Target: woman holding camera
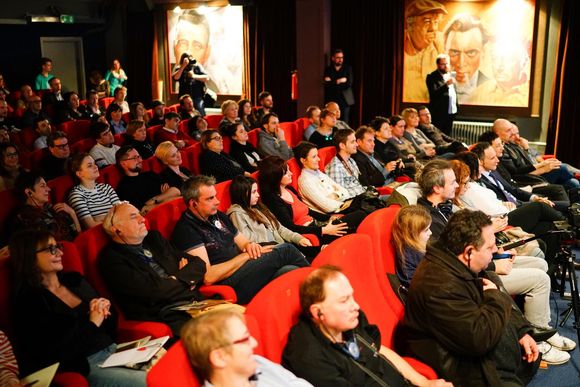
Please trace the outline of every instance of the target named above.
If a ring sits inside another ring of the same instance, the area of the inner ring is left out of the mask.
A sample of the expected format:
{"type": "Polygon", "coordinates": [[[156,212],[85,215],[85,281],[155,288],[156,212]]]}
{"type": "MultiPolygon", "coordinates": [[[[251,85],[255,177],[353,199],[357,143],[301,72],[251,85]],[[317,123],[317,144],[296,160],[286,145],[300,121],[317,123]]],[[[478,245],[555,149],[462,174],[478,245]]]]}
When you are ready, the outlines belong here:
{"type": "Polygon", "coordinates": [[[183,53],[180,59],[179,66],[175,68],[173,75],[173,79],[177,81],[179,89],[178,91],[179,97],[188,94],[192,99],[196,110],[200,112],[203,117],[205,114],[203,98],[205,94],[206,87],[205,83],[209,80],[209,76],[205,72],[202,66],[192,56],[187,53],[183,53]]]}

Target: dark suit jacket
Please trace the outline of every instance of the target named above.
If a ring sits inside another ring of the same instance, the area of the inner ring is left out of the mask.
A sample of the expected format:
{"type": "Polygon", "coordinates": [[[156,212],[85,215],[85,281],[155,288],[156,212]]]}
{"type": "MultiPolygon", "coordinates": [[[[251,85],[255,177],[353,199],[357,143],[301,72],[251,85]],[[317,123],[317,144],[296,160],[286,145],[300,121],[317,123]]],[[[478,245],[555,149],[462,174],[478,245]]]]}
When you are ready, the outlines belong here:
{"type": "Polygon", "coordinates": [[[535,170],[535,168],[531,161],[526,157],[518,146],[514,144],[509,143],[505,143],[504,147],[504,151],[502,156],[501,161],[507,170],[516,178],[520,175],[530,174],[529,173],[535,170]]]}
{"type": "Polygon", "coordinates": [[[161,321],[160,312],[163,308],[177,302],[204,299],[196,289],[202,284],[206,269],[205,264],[201,259],[182,252],[175,248],[156,231],[150,231],[143,243],[143,247],[150,251],[158,265],[166,271],[168,275],[176,277],[176,279],[168,278],[162,278],[137,252],[133,246],[115,243],[111,243],[101,252],[98,263],[101,274],[106,284],[128,319],[152,321],[161,321]],[[188,259],[188,263],[181,271],[178,266],[181,257],[188,259]]]}
{"type": "Polygon", "coordinates": [[[372,163],[368,157],[361,152],[363,151],[359,151],[351,156],[355,161],[361,173],[359,177],[359,181],[363,186],[367,186],[371,185],[377,187],[383,186],[385,184],[385,180],[384,176],[381,171],[376,168],[372,163]]]}
{"type": "MultiPolygon", "coordinates": [[[[499,173],[495,173],[495,177],[500,181],[506,191],[510,193],[520,201],[525,202],[529,201],[532,194],[522,190],[516,186],[505,180],[499,173]]],[[[486,187],[494,192],[499,200],[504,201],[509,201],[507,197],[503,191],[492,181],[482,174],[480,180],[486,187]]]]}
{"type": "Polygon", "coordinates": [[[431,112],[434,117],[440,117],[448,114],[449,106],[449,87],[445,82],[441,73],[437,70],[436,70],[426,76],[426,83],[430,99],[430,105],[429,107],[431,112]]]}

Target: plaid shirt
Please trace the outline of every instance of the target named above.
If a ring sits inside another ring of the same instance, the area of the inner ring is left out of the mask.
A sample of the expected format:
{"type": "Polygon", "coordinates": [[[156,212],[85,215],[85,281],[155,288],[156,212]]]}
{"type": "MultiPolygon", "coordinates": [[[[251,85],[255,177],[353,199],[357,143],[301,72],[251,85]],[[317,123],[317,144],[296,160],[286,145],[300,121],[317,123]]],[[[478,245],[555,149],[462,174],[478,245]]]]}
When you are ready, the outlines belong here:
{"type": "Polygon", "coordinates": [[[348,191],[350,198],[356,197],[366,191],[366,190],[359,181],[360,171],[354,160],[350,157],[345,162],[349,167],[351,172],[349,172],[341,160],[336,155],[326,167],[326,174],[333,180],[348,191]]]}

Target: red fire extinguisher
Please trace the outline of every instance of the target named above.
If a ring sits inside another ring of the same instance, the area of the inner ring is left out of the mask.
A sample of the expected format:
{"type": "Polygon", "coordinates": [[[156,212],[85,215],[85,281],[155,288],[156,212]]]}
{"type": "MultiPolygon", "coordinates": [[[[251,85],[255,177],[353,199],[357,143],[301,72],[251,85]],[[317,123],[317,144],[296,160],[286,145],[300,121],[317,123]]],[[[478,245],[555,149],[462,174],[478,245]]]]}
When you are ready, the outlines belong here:
{"type": "Polygon", "coordinates": [[[295,70],[291,72],[291,100],[297,100],[298,98],[298,74],[297,70],[295,70]]]}

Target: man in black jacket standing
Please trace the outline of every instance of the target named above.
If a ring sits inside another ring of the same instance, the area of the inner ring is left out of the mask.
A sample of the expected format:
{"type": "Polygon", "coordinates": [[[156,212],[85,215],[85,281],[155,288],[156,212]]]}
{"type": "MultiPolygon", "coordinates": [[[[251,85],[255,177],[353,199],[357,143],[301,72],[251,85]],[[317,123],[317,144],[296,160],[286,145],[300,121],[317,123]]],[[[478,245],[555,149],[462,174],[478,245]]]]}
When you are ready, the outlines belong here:
{"type": "Polygon", "coordinates": [[[347,123],[349,123],[349,116],[350,106],[355,104],[352,88],[353,77],[350,65],[344,64],[344,53],[340,48],[333,51],[331,59],[331,65],[326,68],[324,74],[325,96],[325,103],[332,102],[336,102],[339,106],[343,119],[347,123]]]}
{"type": "Polygon", "coordinates": [[[426,82],[429,93],[431,111],[433,124],[446,134],[450,136],[454,119],[458,111],[458,102],[455,87],[456,81],[451,72],[448,71],[449,67],[449,57],[445,54],[439,54],[436,60],[437,69],[431,73],[426,77],[426,82]]]}

